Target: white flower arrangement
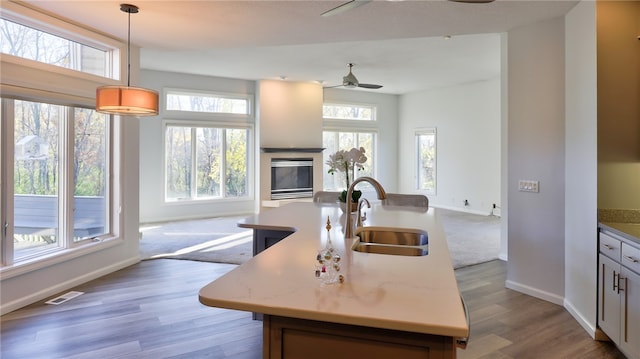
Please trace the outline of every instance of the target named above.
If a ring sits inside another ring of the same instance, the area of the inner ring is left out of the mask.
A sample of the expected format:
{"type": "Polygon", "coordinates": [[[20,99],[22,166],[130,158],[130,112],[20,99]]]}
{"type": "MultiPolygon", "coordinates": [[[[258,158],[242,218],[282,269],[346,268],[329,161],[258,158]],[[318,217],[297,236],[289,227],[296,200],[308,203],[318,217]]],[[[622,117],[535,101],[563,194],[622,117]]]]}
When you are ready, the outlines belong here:
{"type": "MultiPolygon", "coordinates": [[[[344,172],[346,180],[346,188],[348,189],[351,183],[355,178],[355,170],[364,170],[364,164],[367,160],[364,147],[354,148],[348,151],[340,150],[330,156],[326,163],[330,168],[327,172],[333,175],[337,172],[344,172]]],[[[357,202],[362,194],[361,191],[353,190],[352,202],[357,202]]],[[[340,202],[346,202],[346,194],[347,190],[344,190],[339,198],[340,202]]]]}

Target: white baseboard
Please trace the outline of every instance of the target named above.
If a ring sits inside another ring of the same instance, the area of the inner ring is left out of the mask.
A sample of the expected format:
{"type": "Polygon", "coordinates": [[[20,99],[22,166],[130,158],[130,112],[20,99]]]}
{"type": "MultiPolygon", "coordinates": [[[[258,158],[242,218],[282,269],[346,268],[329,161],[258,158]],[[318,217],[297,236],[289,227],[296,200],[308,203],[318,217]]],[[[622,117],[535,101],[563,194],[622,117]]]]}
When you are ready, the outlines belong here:
{"type": "MultiPolygon", "coordinates": [[[[437,204],[430,204],[430,207],[437,208],[439,208],[449,210],[466,213],[474,214],[478,215],[487,216],[491,215],[491,211],[483,211],[471,209],[463,207],[458,207],[441,205],[437,204]]],[[[495,214],[493,214],[498,217],[500,216],[495,214]]]]}
{"type": "Polygon", "coordinates": [[[575,308],[571,302],[565,299],[564,302],[564,307],[574,318],[593,339],[596,339],[596,328],[595,323],[591,323],[575,308]]]}
{"type": "Polygon", "coordinates": [[[564,302],[564,297],[555,294],[540,290],[536,288],[524,285],[511,281],[505,281],[505,286],[510,289],[544,300],[558,305],[563,306],[564,302]]]}
{"type": "Polygon", "coordinates": [[[32,294],[3,304],[0,308],[0,315],[6,314],[54,295],[70,289],[74,287],[98,278],[124,268],[140,262],[140,257],[136,256],[113,264],[107,267],[104,267],[92,272],[83,274],[83,275],[62,283],[57,283],[54,285],[32,294]]]}

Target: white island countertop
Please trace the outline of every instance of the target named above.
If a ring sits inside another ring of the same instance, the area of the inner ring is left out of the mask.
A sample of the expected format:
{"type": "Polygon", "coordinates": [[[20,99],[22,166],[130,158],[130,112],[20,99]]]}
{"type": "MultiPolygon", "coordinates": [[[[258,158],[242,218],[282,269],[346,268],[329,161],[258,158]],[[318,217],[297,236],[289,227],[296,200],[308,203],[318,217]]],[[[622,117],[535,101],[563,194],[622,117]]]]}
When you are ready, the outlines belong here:
{"type": "Polygon", "coordinates": [[[199,295],[200,302],[208,306],[247,311],[279,316],[455,337],[467,337],[469,331],[444,233],[438,218],[437,209],[429,208],[426,213],[406,207],[383,206],[379,203],[372,204],[372,208],[366,210],[368,216],[363,225],[427,230],[429,238],[429,254],[425,256],[399,256],[356,252],[350,249],[353,239],[346,241],[343,235],[344,215],[336,205],[312,203],[291,203],[247,218],[239,223],[240,227],[257,229],[290,231],[294,233],[201,289],[199,295]],[[317,252],[324,247],[327,237],[326,225],[327,217],[332,221],[331,240],[342,258],[340,271],[345,277],[344,283],[324,285],[314,276],[317,252]]]}

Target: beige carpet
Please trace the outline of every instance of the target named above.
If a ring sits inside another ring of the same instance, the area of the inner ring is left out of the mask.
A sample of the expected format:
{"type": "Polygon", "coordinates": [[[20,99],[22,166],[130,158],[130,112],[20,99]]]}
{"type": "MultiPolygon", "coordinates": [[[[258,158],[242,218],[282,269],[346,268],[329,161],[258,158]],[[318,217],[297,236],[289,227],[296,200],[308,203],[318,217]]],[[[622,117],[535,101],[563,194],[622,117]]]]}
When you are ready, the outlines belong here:
{"type": "MultiPolygon", "coordinates": [[[[242,217],[219,217],[207,219],[141,225],[140,230],[142,234],[140,244],[140,255],[143,260],[165,258],[226,263],[241,264],[252,257],[252,231],[237,227],[237,223],[242,217]]],[[[439,209],[441,220],[445,231],[454,268],[459,268],[498,259],[500,247],[500,217],[484,216],[439,209]]]]}

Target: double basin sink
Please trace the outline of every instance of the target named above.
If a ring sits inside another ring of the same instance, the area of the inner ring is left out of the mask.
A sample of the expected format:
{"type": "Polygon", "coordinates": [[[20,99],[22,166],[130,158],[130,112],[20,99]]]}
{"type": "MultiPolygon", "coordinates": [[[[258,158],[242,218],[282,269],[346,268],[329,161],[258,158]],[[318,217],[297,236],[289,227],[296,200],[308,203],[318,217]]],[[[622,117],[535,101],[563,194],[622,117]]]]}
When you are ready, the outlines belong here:
{"type": "Polygon", "coordinates": [[[421,230],[397,228],[379,227],[370,226],[357,228],[355,232],[356,240],[352,246],[352,250],[360,252],[392,255],[413,256],[424,256],[428,254],[428,237],[427,232],[421,230]]]}

